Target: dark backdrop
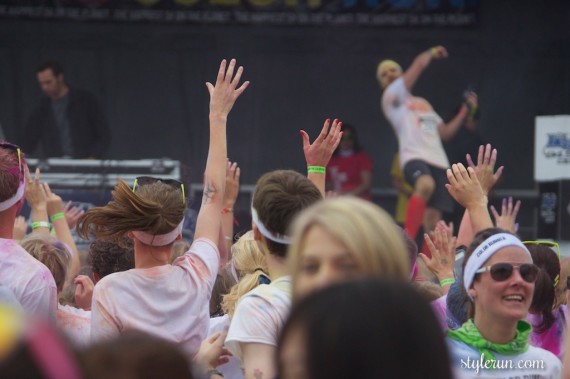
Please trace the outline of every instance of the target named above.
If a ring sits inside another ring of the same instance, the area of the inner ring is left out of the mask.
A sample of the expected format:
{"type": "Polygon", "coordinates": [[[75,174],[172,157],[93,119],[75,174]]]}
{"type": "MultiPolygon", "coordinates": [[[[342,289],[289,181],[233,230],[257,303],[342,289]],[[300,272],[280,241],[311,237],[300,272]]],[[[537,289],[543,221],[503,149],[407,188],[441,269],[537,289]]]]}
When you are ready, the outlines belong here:
{"type": "Polygon", "coordinates": [[[265,171],[277,168],[304,169],[299,129],[305,129],[314,138],[326,117],[349,121],[357,127],[365,148],[374,159],[374,187],[389,187],[389,169],[393,153],[397,150],[395,137],[379,109],[380,91],[375,78],[376,64],[383,58],[391,57],[406,67],[420,51],[438,43],[446,46],[450,54],[449,60],[434,62],[417,84],[414,93],[428,98],[440,115],[448,119],[459,104],[464,89],[471,83],[479,93],[481,111],[480,132],[484,140],[493,143],[500,150],[500,162],[507,167],[502,188],[533,189],[533,148],[534,116],[541,114],[570,114],[570,7],[566,1],[531,1],[487,0],[481,4],[476,28],[388,28],[333,26],[305,27],[135,24],[0,20],[0,121],[9,139],[14,139],[41,95],[35,79],[35,68],[42,59],[49,57],[64,61],[68,83],[91,90],[100,98],[113,131],[113,140],[107,158],[128,159],[167,157],[178,160],[190,168],[190,180],[199,183],[207,154],[208,122],[208,97],[204,81],[214,80],[220,59],[234,57],[246,68],[244,76],[252,84],[231,113],[229,124],[229,156],[240,163],[244,183],[252,183],[265,171]]]}

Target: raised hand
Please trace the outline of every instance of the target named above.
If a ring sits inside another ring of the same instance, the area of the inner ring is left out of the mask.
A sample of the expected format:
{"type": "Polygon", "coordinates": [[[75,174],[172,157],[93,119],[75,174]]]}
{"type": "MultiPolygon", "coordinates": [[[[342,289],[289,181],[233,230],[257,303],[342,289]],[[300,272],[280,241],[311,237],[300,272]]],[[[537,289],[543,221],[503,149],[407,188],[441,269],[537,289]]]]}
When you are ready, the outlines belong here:
{"type": "Polygon", "coordinates": [[[497,150],[492,148],[492,147],[489,143],[485,146],[481,145],[479,148],[477,160],[477,165],[474,164],[470,154],[466,154],[466,159],[469,166],[474,169],[485,194],[487,195],[494,186],[501,176],[504,168],[504,166],[499,167],[495,173],[494,170],[497,158],[497,150]]]}
{"type": "Polygon", "coordinates": [[[449,55],[445,47],[439,45],[431,48],[430,48],[429,52],[430,56],[434,59],[438,59],[447,58],[449,55]]]}
{"type": "Polygon", "coordinates": [[[36,168],[33,180],[28,170],[26,170],[27,182],[25,192],[25,196],[32,210],[36,208],[41,207],[44,211],[46,208],[46,194],[43,186],[40,181],[40,172],[39,168],[36,168]]]}
{"type": "Polygon", "coordinates": [[[342,123],[335,119],[329,132],[330,119],[326,119],[324,123],[321,131],[319,135],[311,145],[309,135],[303,130],[300,131],[303,142],[303,149],[307,166],[321,166],[325,167],[328,163],[330,159],[340,142],[342,135],[341,129],[342,123]]]}
{"type": "Polygon", "coordinates": [[[502,207],[501,214],[498,213],[494,206],[490,207],[492,213],[495,220],[495,226],[502,229],[506,230],[514,234],[518,231],[518,224],[516,223],[516,219],[521,205],[521,201],[519,200],[513,205],[513,197],[507,198],[502,198],[502,207]]]}
{"type": "Polygon", "coordinates": [[[455,256],[456,238],[448,234],[448,228],[444,225],[438,224],[433,232],[433,239],[425,233],[424,239],[432,255],[431,259],[421,252],[419,256],[431,272],[435,274],[440,281],[449,278],[454,278],[454,274],[453,270],[455,263],[455,256]]]}
{"type": "Polygon", "coordinates": [[[84,210],[78,207],[73,206],[71,201],[68,201],[65,206],[64,209],[65,218],[70,229],[74,229],[78,222],[81,217],[85,212],[84,210]]]}
{"type": "Polygon", "coordinates": [[[475,172],[475,169],[471,167],[466,168],[460,163],[452,165],[452,168],[447,170],[447,175],[449,182],[446,186],[451,196],[466,209],[470,209],[470,207],[482,205],[487,206],[487,197],[482,188],[475,172]]]}
{"type": "Polygon", "coordinates": [[[226,183],[223,201],[223,208],[233,209],[236,200],[239,193],[240,179],[240,169],[236,162],[231,163],[228,159],[226,170],[226,183]]]}
{"type": "Polygon", "coordinates": [[[17,216],[15,220],[13,231],[13,237],[11,237],[15,240],[20,240],[24,238],[26,236],[28,225],[25,218],[22,216],[17,216]]]}
{"type": "Polygon", "coordinates": [[[62,198],[58,195],[51,191],[50,187],[48,183],[44,183],[43,185],[46,196],[46,202],[48,215],[52,216],[57,213],[64,211],[64,208],[62,198]]]}
{"type": "Polygon", "coordinates": [[[234,76],[234,72],[236,64],[236,60],[232,59],[229,64],[226,71],[227,60],[223,59],[220,65],[215,85],[213,85],[209,82],[206,83],[210,96],[210,115],[220,116],[225,118],[231,110],[236,100],[249,85],[250,81],[246,81],[239,87],[237,87],[241,78],[243,71],[243,67],[240,66],[234,76]]]}

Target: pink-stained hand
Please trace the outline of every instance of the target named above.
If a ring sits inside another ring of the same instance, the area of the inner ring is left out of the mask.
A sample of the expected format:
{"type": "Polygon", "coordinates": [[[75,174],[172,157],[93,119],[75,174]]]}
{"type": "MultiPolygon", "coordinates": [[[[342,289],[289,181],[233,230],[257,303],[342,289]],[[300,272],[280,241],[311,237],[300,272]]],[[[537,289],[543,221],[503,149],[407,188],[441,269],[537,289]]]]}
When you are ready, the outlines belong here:
{"type": "Polygon", "coordinates": [[[330,159],[340,142],[342,135],[341,129],[342,123],[335,119],[332,124],[329,132],[330,121],[328,118],[324,123],[323,127],[319,135],[311,145],[309,135],[303,130],[300,131],[303,142],[303,149],[307,166],[321,166],[326,167],[330,159]]]}

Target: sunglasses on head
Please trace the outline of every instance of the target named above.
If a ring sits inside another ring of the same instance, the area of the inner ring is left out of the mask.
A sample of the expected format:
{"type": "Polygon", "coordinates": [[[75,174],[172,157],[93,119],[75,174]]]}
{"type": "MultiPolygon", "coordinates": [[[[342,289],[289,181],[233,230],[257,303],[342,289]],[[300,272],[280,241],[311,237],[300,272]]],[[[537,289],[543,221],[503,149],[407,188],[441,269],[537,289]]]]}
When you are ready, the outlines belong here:
{"type": "Polygon", "coordinates": [[[168,185],[173,188],[178,189],[180,188],[182,195],[182,199],[185,203],[185,192],[184,185],[182,182],[172,179],[164,179],[147,176],[140,176],[135,179],[133,186],[133,193],[137,186],[142,186],[158,182],[161,182],[168,185]]]}
{"type": "Polygon", "coordinates": [[[10,143],[6,141],[0,141],[0,148],[4,148],[12,150],[17,154],[18,158],[20,174],[20,181],[22,180],[24,172],[24,170],[22,162],[22,153],[20,147],[14,144],[10,143]]]}
{"type": "Polygon", "coordinates": [[[510,278],[513,273],[515,268],[518,269],[522,279],[529,283],[535,282],[539,270],[537,266],[533,264],[518,264],[514,265],[509,263],[497,263],[490,266],[483,267],[476,271],[477,274],[482,273],[489,271],[491,276],[494,280],[499,282],[504,281],[510,278]]]}

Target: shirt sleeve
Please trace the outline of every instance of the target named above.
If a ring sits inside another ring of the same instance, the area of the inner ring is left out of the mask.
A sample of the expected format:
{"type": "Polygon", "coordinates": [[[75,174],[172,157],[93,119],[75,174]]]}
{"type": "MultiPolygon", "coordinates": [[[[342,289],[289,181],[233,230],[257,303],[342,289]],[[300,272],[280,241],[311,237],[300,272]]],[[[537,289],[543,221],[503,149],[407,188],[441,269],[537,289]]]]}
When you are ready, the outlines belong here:
{"type": "Polygon", "coordinates": [[[278,325],[276,325],[271,306],[267,301],[258,296],[245,296],[239,303],[235,313],[231,321],[225,344],[228,349],[237,359],[242,360],[242,352],[240,347],[240,343],[259,343],[277,346],[277,337],[278,325]]]}
{"type": "Polygon", "coordinates": [[[37,289],[35,291],[29,292],[20,300],[22,306],[29,315],[50,320],[55,322],[57,309],[57,291],[54,283],[54,286],[47,285],[37,289]]]}
{"type": "Polygon", "coordinates": [[[210,292],[213,288],[218,273],[220,258],[220,254],[216,244],[208,239],[198,239],[193,242],[189,250],[182,256],[176,259],[176,260],[173,264],[181,267],[188,271],[193,281],[198,285],[202,285],[206,283],[210,292]]]}
{"type": "Polygon", "coordinates": [[[381,104],[385,117],[391,122],[394,127],[398,127],[398,120],[400,119],[405,108],[405,104],[407,99],[410,94],[406,88],[402,76],[388,86],[383,94],[381,104]]]}
{"type": "Polygon", "coordinates": [[[95,342],[106,339],[112,338],[120,334],[120,325],[117,324],[112,316],[111,311],[104,295],[105,292],[101,292],[101,287],[95,286],[92,299],[91,320],[91,341],[95,342]]]}

